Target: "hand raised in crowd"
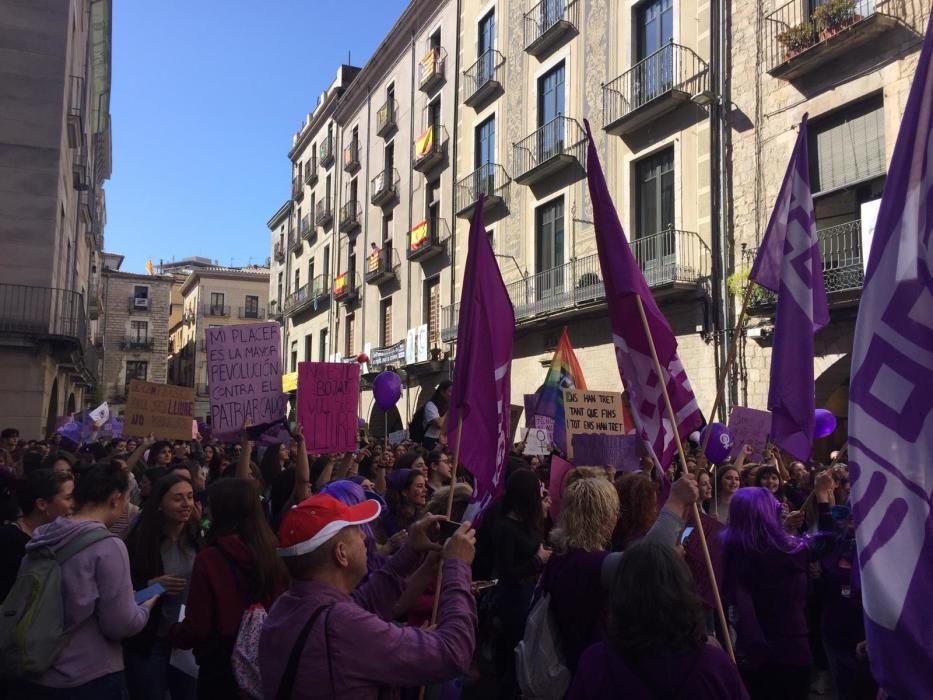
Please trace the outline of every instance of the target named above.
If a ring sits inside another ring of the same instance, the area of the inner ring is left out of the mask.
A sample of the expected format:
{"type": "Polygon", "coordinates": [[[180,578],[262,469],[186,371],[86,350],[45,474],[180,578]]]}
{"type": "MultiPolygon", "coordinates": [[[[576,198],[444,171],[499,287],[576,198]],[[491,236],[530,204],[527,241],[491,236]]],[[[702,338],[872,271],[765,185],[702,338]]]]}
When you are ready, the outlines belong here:
{"type": "Polygon", "coordinates": [[[432,540],[432,535],[437,531],[439,523],[448,520],[443,515],[429,515],[419,520],[410,526],[408,533],[408,543],[415,551],[424,552],[441,549],[441,546],[432,540]]]}
{"type": "Polygon", "coordinates": [[[673,482],[669,498],[669,502],[685,508],[690,506],[698,500],[699,496],[699,492],[696,477],[688,473],[673,482]]]}
{"type": "Polygon", "coordinates": [[[304,444],[305,440],[303,428],[300,422],[296,423],[296,427],[294,431],[290,431],[290,434],[293,440],[299,445],[304,444]]]}
{"type": "Polygon", "coordinates": [[[804,512],[800,510],[789,512],[784,521],[784,527],[789,532],[797,532],[804,523],[804,512]]]}
{"type": "Polygon", "coordinates": [[[818,475],[814,483],[814,494],[818,502],[829,502],[831,493],[835,487],[835,481],[831,470],[825,470],[818,475]]]}
{"type": "Polygon", "coordinates": [[[403,529],[391,536],[387,541],[386,546],[388,553],[393,553],[397,551],[408,541],[409,535],[408,531],[403,529]]]}
{"type": "Polygon", "coordinates": [[[157,441],[153,433],[149,433],[142,441],[142,445],[147,449],[153,445],[157,441]]]}
{"type": "Polygon", "coordinates": [[[464,521],[455,533],[448,539],[443,548],[443,556],[444,560],[457,560],[462,561],[469,565],[472,564],[475,555],[476,533],[469,521],[464,521]]]}
{"type": "Polygon", "coordinates": [[[166,593],[173,595],[183,592],[187,583],[187,579],[168,575],[164,575],[149,580],[147,584],[149,586],[160,584],[166,589],[166,593]]]}

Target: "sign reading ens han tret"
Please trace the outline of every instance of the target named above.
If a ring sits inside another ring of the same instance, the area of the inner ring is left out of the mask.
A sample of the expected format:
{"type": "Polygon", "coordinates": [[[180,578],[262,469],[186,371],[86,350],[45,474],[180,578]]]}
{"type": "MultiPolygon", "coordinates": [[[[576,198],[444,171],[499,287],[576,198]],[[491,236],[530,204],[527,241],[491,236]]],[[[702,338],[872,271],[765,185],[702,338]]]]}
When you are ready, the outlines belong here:
{"type": "Polygon", "coordinates": [[[213,436],[228,437],[237,435],[248,418],[254,426],[266,425],[285,418],[288,396],[282,392],[281,351],[280,331],[277,322],[206,328],[207,365],[213,436]]]}

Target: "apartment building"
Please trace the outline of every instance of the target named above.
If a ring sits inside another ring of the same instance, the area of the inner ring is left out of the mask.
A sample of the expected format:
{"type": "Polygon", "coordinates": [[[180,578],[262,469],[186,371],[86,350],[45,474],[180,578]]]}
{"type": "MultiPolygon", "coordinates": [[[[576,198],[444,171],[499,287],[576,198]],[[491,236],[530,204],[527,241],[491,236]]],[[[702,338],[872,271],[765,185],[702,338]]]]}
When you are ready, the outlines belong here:
{"type": "Polygon", "coordinates": [[[168,275],[140,275],[119,271],[119,263],[114,267],[107,266],[102,272],[104,308],[101,318],[97,339],[102,356],[101,399],[109,402],[112,411],[119,415],[125,404],[130,380],[137,379],[164,384],[167,378],[170,314],[172,309],[171,298],[173,279],[168,275]]]}
{"type": "Polygon", "coordinates": [[[267,321],[269,305],[269,269],[254,266],[245,268],[225,268],[221,267],[191,270],[181,287],[182,307],[182,329],[170,372],[176,385],[194,387],[196,391],[195,415],[199,418],[206,418],[210,413],[208,390],[207,359],[205,347],[205,328],[267,321]]]}
{"type": "MultiPolygon", "coordinates": [[[[732,47],[733,151],[732,165],[735,269],[748,270],[761,240],[804,114],[808,114],[810,176],[831,324],[816,336],[816,406],[828,408],[839,418],[837,431],[827,448],[845,441],[853,332],[874,223],[909,89],[916,69],[922,36],[931,7],[929,1],[854,0],[822,8],[823,3],[789,2],[746,3],[734,6],[732,47]]],[[[774,296],[754,293],[749,307],[755,329],[741,344],[733,387],[739,402],[759,406],[766,405],[774,313],[774,296]]]]}
{"type": "Polygon", "coordinates": [[[39,4],[0,0],[0,35],[6,37],[0,81],[4,98],[0,116],[0,231],[5,249],[0,265],[0,394],[0,424],[18,427],[25,437],[42,437],[54,431],[56,417],[82,410],[94,400],[100,369],[93,337],[101,310],[100,260],[106,216],[103,183],[110,175],[110,140],[111,0],[51,0],[39,4]]]}

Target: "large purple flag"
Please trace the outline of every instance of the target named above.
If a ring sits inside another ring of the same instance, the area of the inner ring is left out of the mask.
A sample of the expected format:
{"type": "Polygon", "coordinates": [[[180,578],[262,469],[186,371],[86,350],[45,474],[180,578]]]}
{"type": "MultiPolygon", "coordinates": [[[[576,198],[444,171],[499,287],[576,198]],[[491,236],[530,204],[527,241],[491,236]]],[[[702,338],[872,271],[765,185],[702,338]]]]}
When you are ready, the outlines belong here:
{"type": "Polygon", "coordinates": [[[474,497],[466,515],[472,519],[502,494],[505,463],[508,456],[511,426],[510,407],[510,374],[515,323],[513,310],[483,223],[483,203],[481,195],[471,222],[460,304],[457,345],[453,378],[453,391],[446,420],[449,446],[456,447],[458,424],[462,421],[462,439],[460,445],[460,461],[475,477],[474,497]]]}
{"type": "Polygon", "coordinates": [[[772,414],[771,441],[801,461],[809,459],[813,442],[815,401],[814,386],[814,334],[828,324],[829,318],[809,176],[806,114],[800,124],[797,140],[763,240],[749,278],[778,294],[771,367],[768,406],[772,414]]]}
{"type": "Polygon", "coordinates": [[[894,151],[877,220],[858,315],[852,359],[849,414],[849,448],[853,511],[855,520],[869,656],[874,677],[889,695],[896,698],[929,698],[933,692],[933,665],[929,659],[933,645],[933,347],[933,99],[933,22],[931,18],[894,151]]]}
{"type": "Polygon", "coordinates": [[[675,429],[682,439],[701,426],[703,419],[685,371],[677,355],[677,341],[666,319],[658,307],[627,241],[605,181],[588,122],[585,123],[588,139],[587,174],[594,219],[596,238],[618,366],[630,402],[632,417],[643,440],[650,447],[661,466],[666,469],[670,464],[676,451],[675,429]],[[671,425],[637,303],[638,296],[641,300],[655,346],[677,425],[671,425]]]}

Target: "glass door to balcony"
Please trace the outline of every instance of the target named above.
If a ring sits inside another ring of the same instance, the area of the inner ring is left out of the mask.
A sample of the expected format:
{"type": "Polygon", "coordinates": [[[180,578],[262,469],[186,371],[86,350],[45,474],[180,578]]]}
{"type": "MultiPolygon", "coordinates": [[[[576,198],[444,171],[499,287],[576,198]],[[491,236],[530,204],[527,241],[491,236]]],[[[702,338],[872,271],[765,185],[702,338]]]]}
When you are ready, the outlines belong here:
{"type": "Polygon", "coordinates": [[[495,160],[495,116],[492,116],[476,127],[475,134],[475,152],[474,165],[476,174],[474,198],[478,197],[479,192],[488,196],[494,193],[494,180],[495,170],[493,164],[495,160]]]}
{"type": "Polygon", "coordinates": [[[636,230],[635,255],[650,286],[662,283],[673,273],[672,268],[675,264],[674,225],[675,206],[673,149],[667,149],[639,162],[636,167],[637,196],[636,203],[637,226],[636,230]]]}
{"type": "Polygon", "coordinates": [[[478,27],[478,34],[477,53],[478,61],[475,86],[480,86],[494,78],[495,58],[494,50],[496,45],[495,28],[495,11],[492,10],[480,20],[478,27]]]}
{"type": "Polygon", "coordinates": [[[639,67],[634,76],[636,83],[635,88],[636,104],[641,105],[672,89],[674,77],[673,26],[673,0],[654,0],[637,9],[637,59],[639,67]]]}
{"type": "Polygon", "coordinates": [[[544,0],[541,4],[541,26],[540,31],[542,33],[554,25],[562,19],[565,11],[568,0],[544,0]]]}
{"type": "Polygon", "coordinates": [[[556,119],[565,113],[565,65],[561,63],[539,79],[538,84],[538,151],[537,158],[533,159],[533,164],[539,164],[561,153],[564,147],[564,139],[563,120],[556,119]]]}
{"type": "Polygon", "coordinates": [[[536,302],[560,293],[563,288],[564,238],[564,204],[562,196],[536,209],[535,270],[533,295],[536,302]]]}

